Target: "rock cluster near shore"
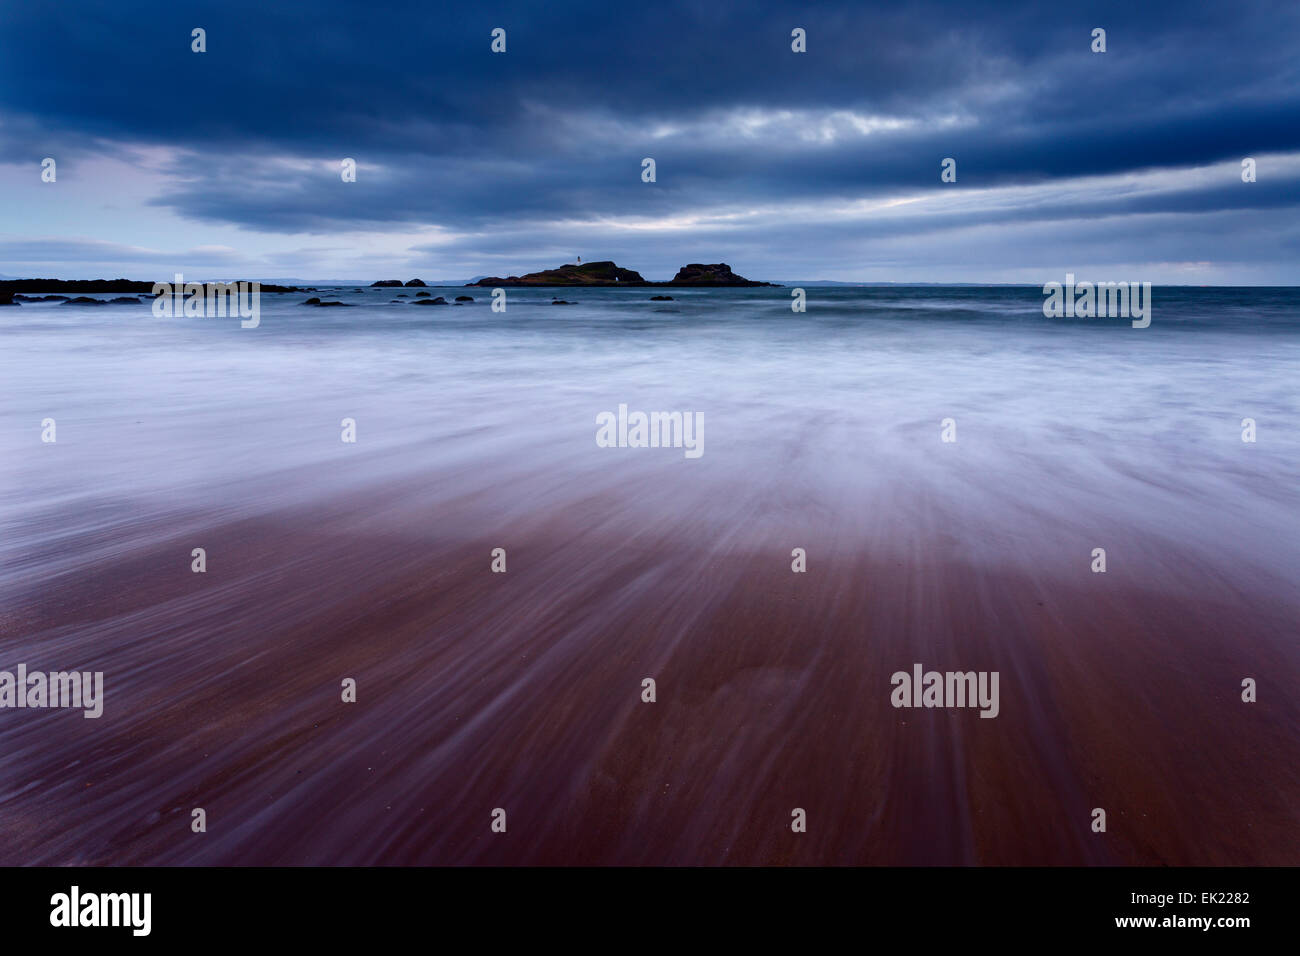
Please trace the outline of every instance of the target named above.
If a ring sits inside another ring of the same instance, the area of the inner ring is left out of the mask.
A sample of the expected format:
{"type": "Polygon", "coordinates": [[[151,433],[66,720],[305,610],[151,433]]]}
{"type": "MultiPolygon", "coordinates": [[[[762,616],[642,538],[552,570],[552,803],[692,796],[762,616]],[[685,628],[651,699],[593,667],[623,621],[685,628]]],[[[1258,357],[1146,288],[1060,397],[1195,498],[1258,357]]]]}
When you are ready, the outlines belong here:
{"type": "MultiPolygon", "coordinates": [[[[727,263],[706,264],[694,263],[681,267],[674,278],[666,282],[647,281],[639,272],[617,266],[612,260],[580,264],[570,264],[521,276],[486,277],[465,285],[477,287],[520,286],[706,287],[756,287],[777,285],[773,283],[750,280],[734,273],[727,263]]],[[[0,280],[0,305],[16,304],[23,299],[31,301],[51,301],[68,296],[55,296],[48,293],[131,293],[153,295],[154,282],[120,279],[85,280],[33,279],[0,280]],[[47,293],[41,297],[21,293],[47,293]]],[[[369,288],[426,288],[426,283],[417,277],[404,282],[396,279],[377,280],[369,288]]],[[[299,293],[316,291],[315,287],[282,286],[271,283],[258,283],[262,293],[299,293]]],[[[419,292],[417,296],[429,296],[428,292],[419,292]]],[[[467,297],[459,301],[474,301],[467,297]]]]}
{"type": "MultiPolygon", "coordinates": [[[[727,263],[706,264],[694,263],[682,267],[671,281],[663,282],[648,281],[638,272],[617,266],[612,260],[580,264],[570,264],[521,276],[487,277],[466,284],[475,287],[526,286],[561,287],[749,287],[772,286],[777,284],[746,279],[734,273],[727,263]]],[[[0,280],[0,306],[18,306],[23,301],[64,301],[68,304],[127,304],[137,301],[123,297],[108,300],[48,293],[135,293],[143,298],[152,295],[154,283],[119,278],[88,280],[24,279],[0,280]],[[21,293],[47,293],[40,296],[21,293]]],[[[406,281],[388,279],[372,282],[370,288],[425,288],[427,283],[417,277],[406,281]]],[[[267,293],[299,293],[316,291],[315,287],[282,286],[260,282],[260,291],[267,293]]],[[[428,291],[418,291],[412,304],[433,305],[451,304],[441,297],[433,298],[428,291]]],[[[344,306],[348,303],[311,297],[302,304],[317,307],[344,306]]],[[[456,305],[475,301],[470,296],[457,296],[456,305]]],[[[672,296],[654,296],[651,301],[672,301],[672,296]]],[[[551,304],[574,304],[558,299],[551,304]]],[[[407,298],[407,293],[400,293],[398,298],[407,298]]]]}

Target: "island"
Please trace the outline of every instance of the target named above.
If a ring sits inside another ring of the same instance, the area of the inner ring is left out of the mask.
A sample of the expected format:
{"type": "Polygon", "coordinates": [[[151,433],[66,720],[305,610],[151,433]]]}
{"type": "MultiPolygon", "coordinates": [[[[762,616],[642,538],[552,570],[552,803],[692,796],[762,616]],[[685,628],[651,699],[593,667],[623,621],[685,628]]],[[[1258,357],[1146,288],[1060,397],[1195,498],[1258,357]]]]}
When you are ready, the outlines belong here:
{"type": "Polygon", "coordinates": [[[777,284],[752,280],[736,275],[726,263],[708,264],[693,263],[682,267],[674,278],[666,282],[648,281],[635,271],[619,267],[613,261],[601,261],[583,264],[566,264],[557,268],[518,276],[484,278],[466,285],[480,287],[535,286],[564,287],[569,286],[654,287],[750,287],[773,286],[777,284]]]}

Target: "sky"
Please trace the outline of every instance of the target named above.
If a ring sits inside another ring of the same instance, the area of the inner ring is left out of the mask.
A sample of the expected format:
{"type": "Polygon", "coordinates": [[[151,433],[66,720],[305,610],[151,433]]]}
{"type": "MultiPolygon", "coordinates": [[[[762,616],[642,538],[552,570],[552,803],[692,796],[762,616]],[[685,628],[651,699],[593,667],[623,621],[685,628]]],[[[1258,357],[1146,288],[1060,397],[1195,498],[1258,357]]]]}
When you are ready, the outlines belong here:
{"type": "Polygon", "coordinates": [[[772,281],[1041,282],[1078,278],[1170,284],[1300,284],[1300,2],[844,2],[442,3],[106,2],[33,2],[0,4],[0,276],[244,279],[469,279],[606,259],[661,280],[688,262],[728,262],[739,275],[772,281]],[[956,182],[940,181],[945,158],[956,160],[956,182]],[[206,30],[206,52],[192,52],[193,29],[206,30]],[[1105,29],[1106,52],[1092,52],[1094,28],[1105,29]],[[343,182],[343,159],[356,160],[356,182],[343,182]],[[41,181],[44,158],[55,159],[55,182],[41,181]],[[1242,182],[1243,159],[1255,159],[1255,182],[1242,182]],[[791,50],[796,27],[806,32],[806,53],[791,50]],[[505,30],[505,53],[491,51],[495,28],[505,30]],[[655,160],[655,182],[642,181],[643,159],[655,160]]]}

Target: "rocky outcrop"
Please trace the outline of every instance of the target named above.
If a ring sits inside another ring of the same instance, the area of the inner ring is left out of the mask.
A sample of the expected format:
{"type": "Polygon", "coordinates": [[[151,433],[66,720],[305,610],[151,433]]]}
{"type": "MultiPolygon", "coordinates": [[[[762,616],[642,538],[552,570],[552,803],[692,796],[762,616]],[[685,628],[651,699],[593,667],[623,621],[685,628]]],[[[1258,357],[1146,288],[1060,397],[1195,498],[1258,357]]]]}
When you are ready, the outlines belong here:
{"type": "Polygon", "coordinates": [[[421,280],[417,278],[409,280],[405,283],[405,287],[425,287],[426,283],[421,280]]]}
{"type": "Polygon", "coordinates": [[[403,286],[402,280],[382,280],[371,283],[371,288],[384,287],[397,287],[399,288],[403,286]]]}
{"type": "Polygon", "coordinates": [[[705,286],[750,287],[769,286],[773,284],[757,281],[749,280],[735,274],[727,263],[707,264],[692,263],[682,267],[674,278],[667,284],[681,286],[705,286]]]}
{"type": "Polygon", "coordinates": [[[151,293],[153,282],[128,280],[119,278],[111,280],[100,279],[96,280],[20,279],[0,281],[0,291],[11,293],[51,293],[56,292],[105,294],[110,293],[151,293]]]}
{"type": "Polygon", "coordinates": [[[469,284],[484,287],[517,286],[626,286],[647,285],[646,281],[639,273],[619,267],[612,261],[602,261],[579,265],[567,264],[556,269],[546,270],[521,276],[499,277],[488,277],[469,284]]]}
{"type": "Polygon", "coordinates": [[[449,305],[443,296],[439,296],[434,298],[425,298],[417,299],[411,304],[416,305],[449,305]]]}
{"type": "Polygon", "coordinates": [[[681,268],[673,279],[667,282],[648,282],[637,272],[619,267],[613,261],[600,261],[581,265],[567,264],[558,268],[519,276],[499,277],[487,277],[467,284],[482,287],[529,286],[610,286],[629,287],[684,286],[713,287],[748,287],[771,286],[775,284],[746,279],[734,273],[727,264],[690,264],[681,268]]]}

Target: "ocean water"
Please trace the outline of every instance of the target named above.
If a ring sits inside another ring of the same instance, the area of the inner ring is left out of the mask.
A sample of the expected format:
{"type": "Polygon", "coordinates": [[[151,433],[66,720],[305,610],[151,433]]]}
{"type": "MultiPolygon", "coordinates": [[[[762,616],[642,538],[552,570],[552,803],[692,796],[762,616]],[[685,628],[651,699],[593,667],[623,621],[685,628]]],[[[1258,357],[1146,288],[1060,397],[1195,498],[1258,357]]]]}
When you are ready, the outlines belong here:
{"type": "Polygon", "coordinates": [[[1300,291],[1156,288],[1150,328],[1110,320],[1046,320],[1037,288],[811,288],[805,314],[791,313],[789,289],[683,290],[557,290],[575,305],[553,306],[547,290],[510,290],[506,313],[492,313],[486,289],[465,306],[392,305],[393,289],[320,290],[351,308],[307,308],[304,294],[263,296],[260,327],[241,330],[238,319],[155,318],[148,307],[27,304],[0,312],[0,667],[104,672],[103,719],[50,709],[1,714],[0,861],[12,863],[1073,863],[1293,863],[1296,847],[1300,560],[1300,291]],[[1000,716],[892,708],[890,674],[915,665],[1001,673],[1000,716]],[[596,418],[619,408],[703,415],[703,450],[599,447],[596,418]],[[510,839],[486,838],[491,808],[510,807],[510,839]],[[814,827],[789,842],[790,807],[807,807],[814,827]],[[1104,841],[1087,828],[1097,805],[1114,821],[1104,841]],[[209,809],[210,833],[190,837],[193,806],[209,809]],[[1242,677],[1259,680],[1259,703],[1240,702],[1242,677]],[[358,704],[339,701],[343,676],[358,679],[358,704]],[[654,707],[639,697],[646,674],[660,681],[654,707]],[[508,574],[488,569],[496,546],[509,550],[508,574]],[[206,574],[190,573],[192,547],[207,549],[206,574]],[[790,573],[793,548],[806,549],[808,573],[790,573]],[[54,418],[58,441],[42,443],[42,420],[54,418]],[[1106,574],[1093,573],[1095,548],[1107,552],[1106,574]]]}
{"type": "Polygon", "coordinates": [[[1152,326],[1134,330],[1126,320],[1043,318],[1041,290],[1029,288],[810,287],[807,313],[792,313],[789,289],[671,290],[674,302],[649,301],[660,290],[561,289],[573,305],[551,306],[552,290],[511,289],[505,313],[491,312],[489,289],[432,289],[448,298],[469,291],[475,303],[441,308],[389,303],[397,290],[342,288],[311,293],[348,302],[350,308],[303,307],[304,294],[263,295],[260,328],[244,330],[230,318],[155,318],[147,306],[95,308],[33,302],[0,313],[0,566],[7,573],[58,569],[61,550],[39,546],[51,536],[117,523],[114,547],[129,544],[133,526],[200,508],[235,516],[347,494],[382,527],[386,510],[364,490],[395,481],[424,482],[447,499],[508,486],[501,509],[540,510],[598,489],[638,489],[625,504],[655,521],[676,514],[706,534],[729,535],[806,512],[832,522],[924,523],[937,508],[969,560],[1052,561],[1062,545],[1039,534],[1044,522],[1088,536],[1122,533],[1199,548],[1209,560],[1247,565],[1282,582],[1295,577],[1300,519],[1300,296],[1296,289],[1155,288],[1152,326]],[[703,413],[703,455],[693,461],[676,449],[597,448],[595,416],[622,404],[633,410],[703,413]],[[344,418],[357,421],[357,443],[340,441],[344,418]],[[45,418],[56,419],[57,443],[40,442],[45,418]],[[957,442],[940,442],[941,421],[955,420],[957,442]],[[1256,420],[1257,442],[1242,442],[1244,418],[1256,420]]]}

